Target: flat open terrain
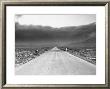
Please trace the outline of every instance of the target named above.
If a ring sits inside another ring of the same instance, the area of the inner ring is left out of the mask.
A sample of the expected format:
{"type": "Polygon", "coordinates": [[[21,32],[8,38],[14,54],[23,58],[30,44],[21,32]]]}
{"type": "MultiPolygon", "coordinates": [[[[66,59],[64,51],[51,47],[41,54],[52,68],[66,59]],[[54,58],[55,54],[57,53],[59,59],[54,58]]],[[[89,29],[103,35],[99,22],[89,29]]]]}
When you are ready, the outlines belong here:
{"type": "Polygon", "coordinates": [[[95,75],[96,73],[96,67],[95,65],[88,62],[75,56],[70,54],[67,52],[59,50],[57,47],[54,47],[54,48],[42,54],[38,57],[37,57],[34,59],[25,64],[18,67],[16,67],[15,72],[16,75],[95,75]]]}

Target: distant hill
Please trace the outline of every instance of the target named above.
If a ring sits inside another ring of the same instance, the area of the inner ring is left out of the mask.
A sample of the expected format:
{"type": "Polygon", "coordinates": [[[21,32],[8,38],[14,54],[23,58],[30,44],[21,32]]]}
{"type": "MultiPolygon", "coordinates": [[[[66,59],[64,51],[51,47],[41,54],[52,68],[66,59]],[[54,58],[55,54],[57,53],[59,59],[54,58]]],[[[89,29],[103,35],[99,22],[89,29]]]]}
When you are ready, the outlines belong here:
{"type": "Polygon", "coordinates": [[[96,23],[86,24],[88,25],[75,26],[71,26],[65,27],[55,28],[48,26],[32,25],[21,25],[18,23],[16,23],[15,26],[15,33],[16,45],[19,46],[19,45],[22,46],[22,45],[25,46],[53,46],[57,45],[58,46],[79,47],[95,47],[96,45],[96,23]]]}

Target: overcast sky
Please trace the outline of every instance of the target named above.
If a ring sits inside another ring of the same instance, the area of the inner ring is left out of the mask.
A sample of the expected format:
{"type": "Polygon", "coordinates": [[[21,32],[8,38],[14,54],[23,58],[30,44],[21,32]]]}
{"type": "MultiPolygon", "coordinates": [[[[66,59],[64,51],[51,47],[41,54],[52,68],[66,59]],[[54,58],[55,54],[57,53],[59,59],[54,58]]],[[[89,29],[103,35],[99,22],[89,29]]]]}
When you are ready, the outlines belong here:
{"type": "Polygon", "coordinates": [[[44,26],[59,27],[70,26],[74,26],[85,25],[91,23],[96,22],[96,15],[94,14],[90,14],[86,15],[88,14],[84,15],[85,14],[81,15],[83,14],[79,15],[16,15],[15,18],[15,22],[17,22],[22,25],[40,25],[44,26]]]}

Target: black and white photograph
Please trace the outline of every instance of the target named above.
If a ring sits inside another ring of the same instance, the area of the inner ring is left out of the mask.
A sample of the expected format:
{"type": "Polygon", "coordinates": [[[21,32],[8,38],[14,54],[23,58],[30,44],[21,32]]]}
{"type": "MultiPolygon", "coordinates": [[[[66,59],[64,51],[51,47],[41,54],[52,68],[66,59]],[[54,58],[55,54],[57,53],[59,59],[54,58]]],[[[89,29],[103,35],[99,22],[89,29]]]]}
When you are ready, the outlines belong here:
{"type": "Polygon", "coordinates": [[[15,67],[15,74],[18,75],[95,75],[96,73],[96,18],[95,14],[82,14],[76,15],[78,14],[66,15],[53,15],[55,14],[49,15],[50,14],[44,15],[38,15],[32,14],[34,15],[22,14],[17,14],[15,17],[15,67]]]}
{"type": "Polygon", "coordinates": [[[80,4],[81,2],[77,3],[57,2],[52,3],[48,2],[49,3],[43,2],[36,3],[24,2],[9,3],[5,2],[7,3],[3,3],[2,22],[2,58],[1,62],[2,68],[1,73],[3,84],[6,83],[5,87],[15,87],[24,88],[31,87],[35,88],[40,87],[76,87],[80,88],[92,86],[90,87],[105,87],[108,83],[108,75],[109,71],[108,70],[109,66],[108,33],[108,15],[107,17],[108,11],[108,4],[105,6],[94,3],[88,4],[90,3],[80,4]]]}
{"type": "Polygon", "coordinates": [[[15,17],[15,74],[18,75],[96,75],[96,15],[94,14],[72,14],[68,15],[62,14],[35,14],[16,14],[15,17]]]}
{"type": "Polygon", "coordinates": [[[54,0],[52,1],[48,1],[44,2],[36,1],[35,2],[31,0],[25,1],[8,2],[8,1],[1,2],[1,28],[1,53],[1,67],[0,72],[1,78],[0,87],[3,88],[61,88],[59,87],[66,88],[86,88],[88,89],[92,87],[96,89],[99,88],[108,88],[109,86],[109,28],[109,3],[100,1],[99,2],[81,1],[75,2],[77,1],[62,1],[62,2],[54,0]]]}

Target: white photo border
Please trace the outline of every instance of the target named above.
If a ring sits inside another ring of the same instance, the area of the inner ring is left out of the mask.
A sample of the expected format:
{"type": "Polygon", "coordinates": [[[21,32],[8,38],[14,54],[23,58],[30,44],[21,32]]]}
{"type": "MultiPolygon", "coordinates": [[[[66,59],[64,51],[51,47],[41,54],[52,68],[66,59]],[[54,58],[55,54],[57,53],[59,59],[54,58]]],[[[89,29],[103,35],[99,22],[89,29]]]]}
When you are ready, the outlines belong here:
{"type": "Polygon", "coordinates": [[[105,30],[105,6],[51,6],[51,9],[50,6],[7,6],[6,9],[6,33],[7,31],[6,38],[6,58],[7,56],[6,63],[6,83],[9,84],[105,84],[105,30]],[[96,14],[96,75],[47,75],[29,75],[15,75],[15,66],[14,68],[15,60],[15,15],[17,14],[96,14]]]}

